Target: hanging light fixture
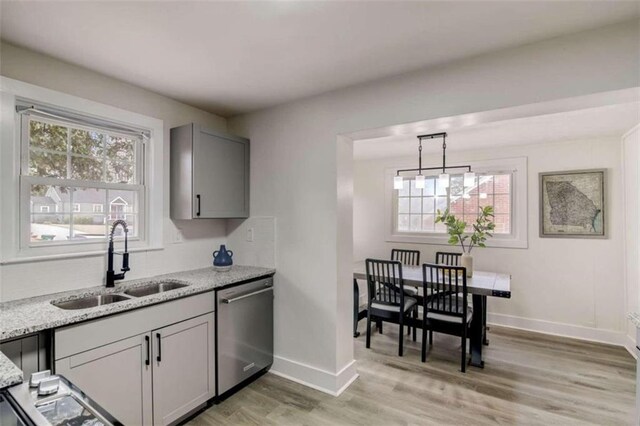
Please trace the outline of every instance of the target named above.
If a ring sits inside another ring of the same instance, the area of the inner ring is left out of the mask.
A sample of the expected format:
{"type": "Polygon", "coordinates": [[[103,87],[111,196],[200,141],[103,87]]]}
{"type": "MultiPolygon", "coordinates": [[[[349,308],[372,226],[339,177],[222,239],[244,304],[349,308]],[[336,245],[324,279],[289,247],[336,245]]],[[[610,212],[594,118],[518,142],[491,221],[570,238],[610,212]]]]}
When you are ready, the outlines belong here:
{"type": "Polygon", "coordinates": [[[450,176],[447,172],[448,169],[468,169],[464,176],[464,188],[475,186],[476,176],[472,171],[470,165],[458,166],[446,166],[446,142],[447,132],[441,133],[437,133],[418,136],[419,144],[418,150],[419,152],[419,164],[417,169],[402,169],[398,170],[394,179],[394,189],[403,189],[403,179],[401,173],[417,172],[415,179],[415,184],[416,188],[422,189],[426,187],[425,177],[421,172],[432,170],[441,170],[437,182],[437,190],[438,194],[445,194],[450,185],[450,176]],[[436,167],[422,168],[422,139],[435,139],[437,138],[443,138],[442,151],[442,167],[436,167]]]}

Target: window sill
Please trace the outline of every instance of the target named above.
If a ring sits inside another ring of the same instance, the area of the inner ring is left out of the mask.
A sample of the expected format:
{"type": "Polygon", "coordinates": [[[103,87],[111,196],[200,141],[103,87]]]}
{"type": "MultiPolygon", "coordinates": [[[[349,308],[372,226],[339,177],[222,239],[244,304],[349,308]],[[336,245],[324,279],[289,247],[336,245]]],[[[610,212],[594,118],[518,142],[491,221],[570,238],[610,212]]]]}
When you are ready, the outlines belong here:
{"type": "MultiPolygon", "coordinates": [[[[443,236],[431,234],[425,235],[407,233],[405,234],[392,234],[387,236],[386,240],[387,242],[420,244],[437,245],[451,246],[448,242],[448,237],[443,235],[443,236]]],[[[487,248],[509,248],[526,249],[528,248],[528,244],[526,240],[516,238],[507,236],[502,237],[494,237],[487,240],[486,245],[487,248]]]]}
{"type": "MultiPolygon", "coordinates": [[[[49,261],[77,258],[92,257],[104,256],[107,252],[106,248],[105,250],[99,250],[84,252],[73,253],[55,254],[24,257],[18,257],[1,260],[0,265],[8,265],[49,261]]],[[[131,253],[142,252],[148,252],[164,250],[164,246],[157,246],[155,247],[147,247],[131,248],[127,251],[131,253]]]]}

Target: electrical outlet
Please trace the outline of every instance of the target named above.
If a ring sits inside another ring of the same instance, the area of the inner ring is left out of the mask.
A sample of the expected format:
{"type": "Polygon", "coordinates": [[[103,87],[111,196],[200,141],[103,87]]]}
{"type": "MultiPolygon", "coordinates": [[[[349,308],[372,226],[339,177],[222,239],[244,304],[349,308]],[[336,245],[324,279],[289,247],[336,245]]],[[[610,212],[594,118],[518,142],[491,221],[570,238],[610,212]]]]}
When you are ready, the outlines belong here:
{"type": "Polygon", "coordinates": [[[176,228],[174,236],[174,244],[183,243],[184,239],[181,229],[177,228],[176,228]]]}
{"type": "Polygon", "coordinates": [[[253,242],[254,240],[254,230],[253,228],[249,228],[247,229],[246,240],[248,242],[253,242]]]}

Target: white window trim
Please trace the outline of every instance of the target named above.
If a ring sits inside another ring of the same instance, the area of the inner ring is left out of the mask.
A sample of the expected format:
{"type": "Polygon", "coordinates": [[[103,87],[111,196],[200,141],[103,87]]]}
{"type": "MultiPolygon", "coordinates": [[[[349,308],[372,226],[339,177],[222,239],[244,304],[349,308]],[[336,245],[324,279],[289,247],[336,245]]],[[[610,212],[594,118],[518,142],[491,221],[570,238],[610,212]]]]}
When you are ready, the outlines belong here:
{"type": "Polygon", "coordinates": [[[42,205],[44,206],[40,206],[40,212],[43,213],[50,213],[50,209],[48,205],[46,206],[42,205]],[[46,209],[46,210],[43,209],[47,208],[46,209]]]}
{"type": "Polygon", "coordinates": [[[95,213],[100,214],[104,213],[104,205],[102,204],[93,204],[92,208],[92,212],[95,213]]]}
{"type": "Polygon", "coordinates": [[[73,212],[79,212],[81,211],[81,207],[79,203],[74,203],[73,206],[73,212]]]}
{"type": "Polygon", "coordinates": [[[17,100],[28,100],[38,104],[74,111],[131,127],[147,129],[151,137],[146,142],[145,157],[146,181],[145,190],[146,208],[144,221],[147,231],[145,240],[134,241],[130,244],[132,251],[163,249],[163,152],[164,136],[163,121],[107,105],[0,76],[0,188],[3,194],[3,201],[0,207],[0,231],[3,237],[0,243],[0,264],[27,262],[48,259],[86,256],[86,253],[106,253],[107,241],[81,244],[67,244],[54,246],[20,247],[20,218],[21,212],[19,207],[21,135],[20,118],[15,109],[17,100]]]}
{"type": "MultiPolygon", "coordinates": [[[[486,247],[517,248],[528,248],[527,231],[527,176],[527,157],[514,158],[472,161],[456,161],[456,164],[470,164],[473,170],[480,173],[484,172],[489,173],[509,170],[513,171],[512,186],[512,213],[511,234],[497,234],[487,240],[486,247]]],[[[404,163],[394,167],[385,169],[385,203],[384,208],[385,230],[385,238],[386,242],[425,244],[448,245],[448,234],[434,233],[396,232],[394,224],[396,211],[396,192],[393,188],[393,179],[398,169],[415,167],[415,164],[404,163]]]]}

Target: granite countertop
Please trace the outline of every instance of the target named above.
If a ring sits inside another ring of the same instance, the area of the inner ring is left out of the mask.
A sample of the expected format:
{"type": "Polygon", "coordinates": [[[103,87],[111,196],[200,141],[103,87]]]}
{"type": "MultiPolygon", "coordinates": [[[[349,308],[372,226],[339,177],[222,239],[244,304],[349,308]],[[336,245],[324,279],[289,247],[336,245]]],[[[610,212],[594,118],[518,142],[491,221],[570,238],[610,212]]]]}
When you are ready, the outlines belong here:
{"type": "Polygon", "coordinates": [[[640,313],[636,312],[632,312],[628,314],[628,316],[629,320],[638,328],[640,328],[640,313]]]}
{"type": "MultiPolygon", "coordinates": [[[[39,331],[68,325],[112,314],[131,310],[221,288],[242,281],[274,274],[276,269],[236,265],[228,272],[217,272],[212,267],[163,275],[119,283],[113,288],[108,289],[103,286],[99,286],[0,303],[0,341],[25,335],[39,331]],[[83,309],[71,310],[61,309],[51,304],[52,301],[67,301],[92,295],[120,293],[130,289],[161,281],[172,281],[187,284],[185,287],[169,291],[131,299],[106,305],[83,309]]],[[[23,381],[23,372],[0,351],[0,389],[23,381]]]]}
{"type": "Polygon", "coordinates": [[[174,273],[118,283],[114,288],[107,289],[103,286],[99,286],[0,303],[0,341],[40,331],[130,310],[212,290],[242,281],[275,273],[275,269],[268,268],[234,265],[229,272],[217,272],[211,267],[195,270],[174,273]],[[63,301],[101,294],[121,293],[132,288],[167,280],[185,283],[186,287],[142,297],[135,298],[110,304],[85,309],[65,310],[52,305],[51,301],[63,301]]]}
{"type": "Polygon", "coordinates": [[[19,383],[23,382],[23,372],[8,358],[0,351],[0,389],[19,383]]]}

